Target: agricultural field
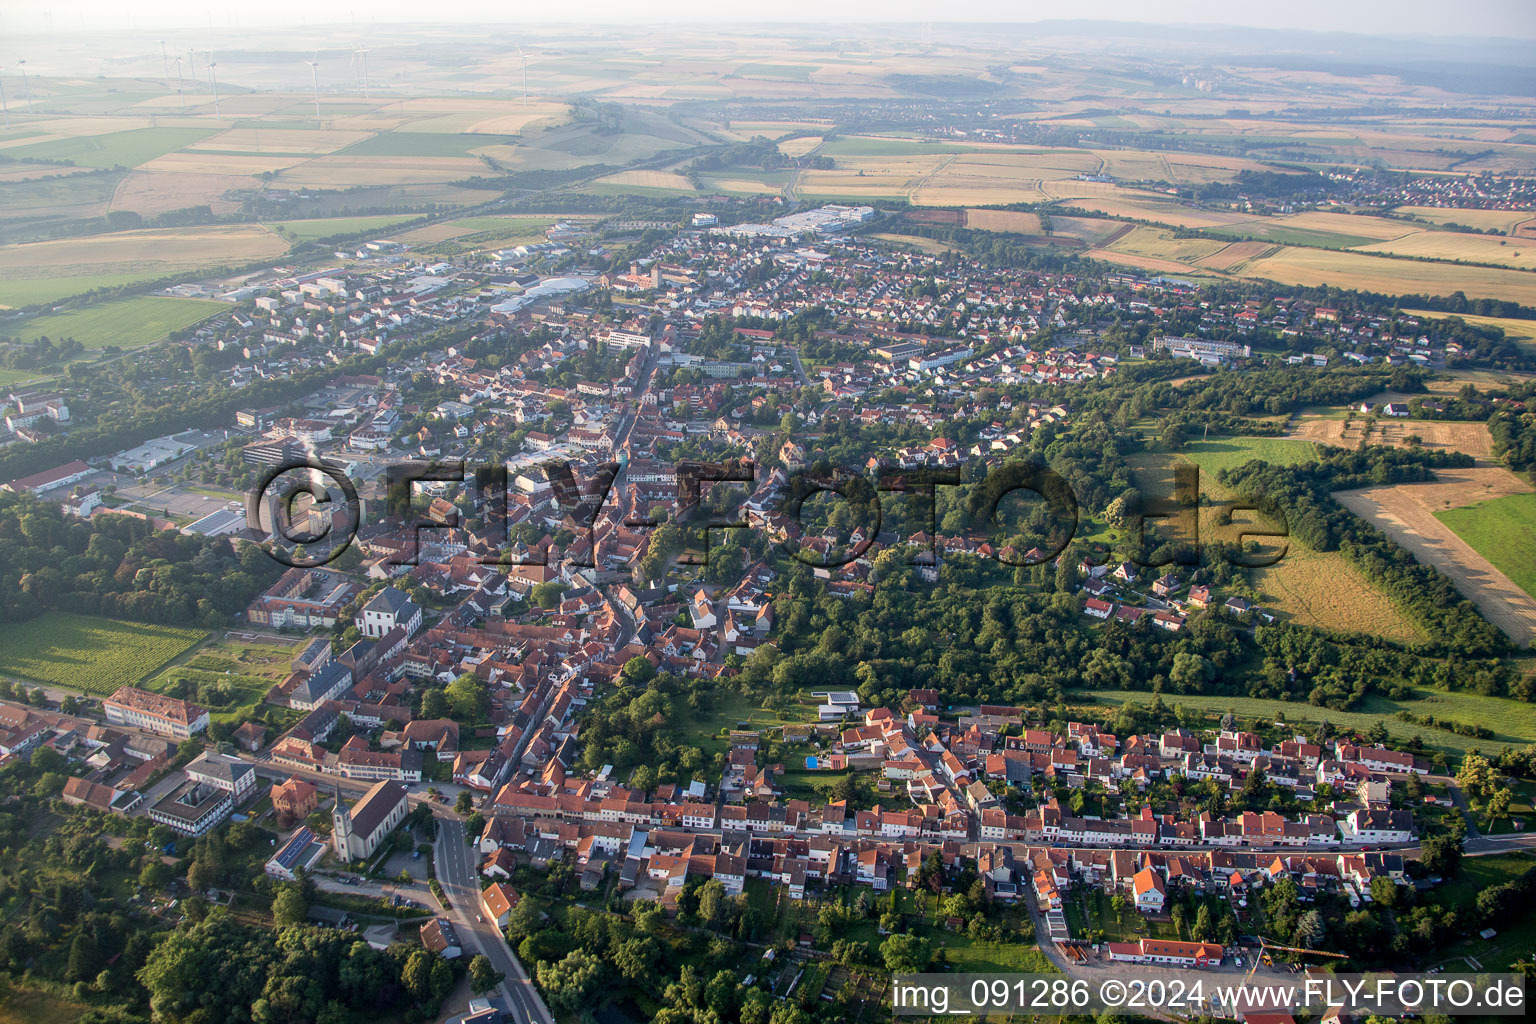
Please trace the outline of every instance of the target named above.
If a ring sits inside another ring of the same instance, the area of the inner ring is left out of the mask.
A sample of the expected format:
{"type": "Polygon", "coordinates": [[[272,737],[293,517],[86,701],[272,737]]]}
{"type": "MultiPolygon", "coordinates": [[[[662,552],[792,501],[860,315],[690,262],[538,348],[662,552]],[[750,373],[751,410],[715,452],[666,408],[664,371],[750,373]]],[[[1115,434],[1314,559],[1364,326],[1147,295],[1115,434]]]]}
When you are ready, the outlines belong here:
{"type": "Polygon", "coordinates": [[[0,673],[34,682],[55,685],[106,696],[120,686],[135,685],[207,638],[204,630],[139,623],[54,611],[24,622],[7,623],[0,627],[0,673]]]}
{"type": "MultiPolygon", "coordinates": [[[[1338,553],[1313,550],[1290,538],[1261,542],[1264,551],[1282,555],[1274,565],[1246,571],[1255,602],[1284,621],[1333,630],[1363,632],[1413,644],[1424,639],[1423,633],[1338,553]]],[[[1252,513],[1236,513],[1230,526],[1220,524],[1226,510],[1236,502],[1236,496],[1217,481],[1217,472],[1257,458],[1278,464],[1291,464],[1315,458],[1316,446],[1303,442],[1271,438],[1221,438],[1188,443],[1178,455],[1162,452],[1144,454],[1131,459],[1137,484],[1148,493],[1171,495],[1173,466],[1179,461],[1193,462],[1200,467],[1199,539],[1208,542],[1220,540],[1235,542],[1245,526],[1268,531],[1279,527],[1252,513]]],[[[1192,539],[1176,520],[1163,527],[1172,537],[1192,539]]]]}
{"type": "Polygon", "coordinates": [[[1024,211],[992,210],[984,209],[969,209],[965,211],[965,227],[982,230],[1033,235],[1041,234],[1043,230],[1040,216],[1035,213],[1024,211]]]}
{"type": "MultiPolygon", "coordinates": [[[[1164,695],[1165,703],[1203,712],[1214,719],[1229,711],[1240,717],[1274,720],[1281,716],[1290,723],[1327,721],[1335,726],[1364,732],[1378,721],[1384,723],[1393,737],[1422,739],[1428,747],[1459,757],[1470,746],[1493,754],[1510,746],[1523,746],[1536,741],[1536,718],[1530,715],[1530,705],[1503,697],[1422,689],[1414,691],[1414,700],[1396,701],[1377,695],[1367,697],[1360,711],[1340,711],[1287,700],[1205,694],[1164,695]],[[1398,710],[1490,728],[1495,733],[1494,739],[1479,739],[1396,719],[1398,710]]],[[[1144,691],[1084,689],[1074,693],[1094,704],[1116,706],[1129,702],[1150,703],[1152,695],[1144,691]]]]}
{"type": "MultiPolygon", "coordinates": [[[[99,168],[121,167],[130,169],[203,140],[216,133],[215,127],[141,128],[90,135],[83,134],[41,142],[5,147],[4,154],[18,159],[69,160],[78,165],[99,168]]],[[[76,129],[90,127],[77,124],[76,129]]]]}
{"type": "Polygon", "coordinates": [[[1402,206],[1395,209],[1393,213],[1412,217],[1440,225],[1457,224],[1482,230],[1497,230],[1510,234],[1521,224],[1536,219],[1531,211],[1482,210],[1410,206],[1402,206]]]}
{"type": "Polygon", "coordinates": [[[254,225],[218,226],[128,231],[93,236],[0,246],[0,304],[15,306],[52,301],[93,289],[275,258],[287,251],[289,244],[269,229],[254,225]]]}
{"type": "Polygon", "coordinates": [[[347,235],[362,232],[383,232],[390,227],[416,218],[409,216],[374,216],[370,217],[347,217],[275,222],[267,225],[281,234],[298,242],[303,242],[340,235],[347,235]]]}
{"type": "Polygon", "coordinates": [[[1526,270],[1536,269],[1536,239],[1510,239],[1478,234],[1441,231],[1420,231],[1391,240],[1357,247],[1356,251],[1389,254],[1408,257],[1456,260],[1468,262],[1495,264],[1526,270]]]}
{"type": "MultiPolygon", "coordinates": [[[[1536,600],[1436,515],[1453,502],[1456,508],[1477,497],[1477,492],[1450,480],[1450,471],[1439,471],[1440,481],[1422,484],[1410,483],[1335,493],[1334,497],[1357,515],[1378,527],[1421,562],[1435,567],[1455,584],[1458,590],[1519,646],[1529,646],[1536,637],[1536,600]]],[[[1507,513],[1476,536],[1485,544],[1504,533],[1511,524],[1507,513]]],[[[1515,505],[1515,523],[1521,522],[1519,511],[1529,506],[1515,505]]]]}
{"type": "Polygon", "coordinates": [[[1241,276],[1252,279],[1268,279],[1284,284],[1307,286],[1327,285],[1387,293],[1449,295],[1460,290],[1469,297],[1496,298],[1536,305],[1536,275],[1511,269],[1498,269],[1396,259],[1375,255],[1286,246],[1277,253],[1250,263],[1241,276]]]}
{"type": "Polygon", "coordinates": [[[658,171],[628,171],[610,175],[597,179],[594,185],[627,186],[655,194],[667,193],[692,194],[696,191],[688,178],[675,172],[658,171]]]}
{"type": "Polygon", "coordinates": [[[1483,460],[1492,456],[1492,440],[1485,423],[1387,418],[1370,419],[1358,414],[1351,418],[1341,409],[1336,412],[1302,414],[1292,421],[1288,429],[1288,437],[1319,442],[1345,448],[1356,448],[1365,443],[1405,447],[1410,437],[1418,437],[1424,448],[1460,452],[1483,460]]]}
{"type": "Polygon", "coordinates": [[[14,326],[17,335],[26,338],[46,336],[55,341],[72,338],[89,349],[113,346],[123,349],[135,348],[164,339],[170,332],[187,328],[228,307],[225,303],[158,296],[137,296],[90,305],[81,309],[39,317],[14,326]]]}
{"type": "Polygon", "coordinates": [[[1107,251],[1183,263],[1190,263],[1209,256],[1223,248],[1225,243],[1200,238],[1180,239],[1167,230],[1146,226],[1136,226],[1129,232],[1108,245],[1107,251]]]}
{"type": "Polygon", "coordinates": [[[1509,578],[1517,586],[1529,596],[1536,598],[1536,492],[1508,495],[1434,513],[1435,517],[1509,578]]]}

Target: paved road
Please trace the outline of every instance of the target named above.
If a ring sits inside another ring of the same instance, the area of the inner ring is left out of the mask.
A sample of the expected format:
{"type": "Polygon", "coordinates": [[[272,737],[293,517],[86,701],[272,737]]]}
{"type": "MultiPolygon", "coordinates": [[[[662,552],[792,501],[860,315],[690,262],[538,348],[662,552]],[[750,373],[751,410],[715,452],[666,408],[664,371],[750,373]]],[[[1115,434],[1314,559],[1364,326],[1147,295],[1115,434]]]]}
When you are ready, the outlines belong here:
{"type": "Polygon", "coordinates": [[[479,904],[479,886],[476,871],[478,852],[467,844],[462,823],[455,818],[440,818],[435,854],[437,876],[453,906],[450,914],[467,954],[482,953],[505,977],[497,991],[504,1005],[511,1008],[516,1024],[554,1024],[554,1020],[525,971],[494,922],[484,920],[479,904]]]}

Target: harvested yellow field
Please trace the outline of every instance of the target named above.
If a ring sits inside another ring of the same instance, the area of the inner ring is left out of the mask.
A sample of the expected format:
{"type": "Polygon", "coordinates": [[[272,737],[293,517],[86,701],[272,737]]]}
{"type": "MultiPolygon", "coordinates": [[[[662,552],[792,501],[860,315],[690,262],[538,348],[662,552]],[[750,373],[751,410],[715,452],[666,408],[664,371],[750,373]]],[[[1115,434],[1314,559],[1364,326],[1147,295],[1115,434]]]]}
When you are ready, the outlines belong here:
{"type": "Polygon", "coordinates": [[[1147,220],[1176,227],[1201,228],[1223,227],[1253,220],[1251,215],[1233,212],[1194,209],[1158,199],[1147,193],[1139,193],[1137,198],[1128,193],[1122,193],[1121,196],[1085,197],[1074,199],[1067,205],[1104,213],[1110,216],[1147,220]]]}
{"type": "MultiPolygon", "coordinates": [[[[1368,436],[1365,431],[1366,417],[1357,416],[1347,423],[1342,419],[1306,415],[1299,417],[1292,423],[1286,434],[1289,438],[1308,440],[1351,449],[1359,447],[1363,442],[1406,448],[1410,436],[1419,436],[1423,448],[1463,453],[1481,459],[1492,458],[1492,442],[1486,424],[1479,422],[1466,422],[1380,418],[1372,426],[1368,436]]],[[[1437,471],[1444,478],[1447,473],[1468,474],[1480,471],[1469,470],[1437,471]]],[[[1480,494],[1468,499],[1467,503],[1503,494],[1480,494]]]]}
{"type": "MultiPolygon", "coordinates": [[[[689,179],[678,173],[663,171],[625,171],[598,179],[597,184],[613,184],[649,188],[676,190],[691,192],[695,191],[689,179]]],[[[748,183],[761,187],[761,183],[748,183]]]]}
{"type": "Polygon", "coordinates": [[[1274,171],[1273,167],[1248,159],[1207,154],[1189,153],[1158,154],[1168,163],[1176,182],[1194,184],[1218,181],[1233,181],[1242,170],[1263,171],[1274,171]]]}
{"type": "Polygon", "coordinates": [[[808,135],[785,140],[779,143],[778,149],[788,157],[800,157],[808,154],[823,142],[823,137],[818,135],[808,135]]]}
{"type": "Polygon", "coordinates": [[[1302,230],[1317,231],[1385,240],[1397,238],[1419,230],[1414,225],[1377,217],[1320,211],[1307,211],[1301,213],[1280,217],[1251,220],[1247,223],[1269,225],[1302,230]]]}
{"type": "Polygon", "coordinates": [[[1096,248],[1088,250],[1085,254],[1090,257],[1123,266],[1131,267],[1161,274],[1174,274],[1188,276],[1214,276],[1216,272],[1196,265],[1183,263],[1170,259],[1117,251],[1113,249],[1096,248]]]}
{"type": "Polygon", "coordinates": [[[1238,272],[1250,261],[1272,253],[1279,246],[1263,241],[1240,241],[1228,244],[1214,252],[1193,261],[1198,265],[1226,272],[1238,272]]]}
{"type": "Polygon", "coordinates": [[[1107,247],[1112,250],[1127,254],[1180,262],[1192,262],[1211,255],[1226,247],[1227,243],[1199,238],[1184,239],[1176,238],[1171,232],[1161,228],[1139,225],[1107,247]]]}
{"type": "MultiPolygon", "coordinates": [[[[1128,197],[1137,198],[1152,195],[1149,193],[1106,182],[1079,181],[1072,177],[1046,181],[1041,187],[1042,191],[1053,198],[1071,200],[1067,205],[1080,206],[1086,209],[1094,208],[1090,204],[1078,202],[1079,199],[1109,200],[1122,200],[1128,197]]],[[[1132,216],[1145,217],[1147,214],[1133,214],[1132,216]]]]}
{"type": "Polygon", "coordinates": [[[931,155],[914,155],[902,157],[864,157],[839,160],[839,166],[832,170],[808,170],[802,173],[796,185],[796,191],[804,195],[864,195],[880,197],[905,197],[939,169],[944,162],[954,158],[931,155]]]}
{"type": "Polygon", "coordinates": [[[202,153],[186,151],[165,154],[140,166],[143,171],[250,176],[286,170],[304,162],[306,157],[251,154],[241,155],[202,153]]]}
{"type": "Polygon", "coordinates": [[[66,140],[75,137],[71,135],[58,133],[48,133],[40,135],[28,135],[5,139],[0,139],[0,149],[24,146],[29,146],[35,144],[66,140]]]}
{"type": "Polygon", "coordinates": [[[72,167],[37,163],[20,162],[0,167],[0,182],[17,182],[43,177],[53,177],[88,172],[92,168],[84,167],[72,167]]]}
{"type": "Polygon", "coordinates": [[[1284,557],[1273,566],[1252,571],[1251,579],[1260,596],[1260,604],[1276,613],[1283,621],[1330,630],[1353,630],[1407,643],[1423,641],[1424,633],[1399,612],[1388,597],[1373,587],[1338,552],[1319,552],[1291,541],[1284,557]]]}
{"type": "Polygon", "coordinates": [[[196,152],[201,150],[316,155],[334,152],[370,137],[370,133],[361,131],[328,131],[322,130],[237,128],[226,131],[186,147],[184,152],[196,152]]]}
{"type": "MultiPolygon", "coordinates": [[[[1507,576],[1433,514],[1445,508],[1447,484],[1443,470],[1436,473],[1440,480],[1433,483],[1408,483],[1334,493],[1334,497],[1355,514],[1375,525],[1421,562],[1435,567],[1452,581],[1463,596],[1478,606],[1483,615],[1520,646],[1529,646],[1536,638],[1536,600],[1515,585],[1507,576]]],[[[1462,486],[1459,491],[1475,501],[1485,496],[1481,489],[1462,486]]]]}
{"type": "Polygon", "coordinates": [[[1473,298],[1498,298],[1536,305],[1536,275],[1517,270],[1418,262],[1358,253],[1283,246],[1277,254],[1254,261],[1243,272],[1244,277],[1266,279],[1286,284],[1308,286],[1331,285],[1347,289],[1360,289],[1389,294],[1425,294],[1449,296],[1458,290],[1473,298]]]}
{"type": "Polygon", "coordinates": [[[1394,212],[1426,220],[1436,224],[1454,223],[1484,230],[1497,230],[1510,232],[1519,224],[1533,218],[1533,212],[1529,210],[1521,211],[1454,209],[1431,207],[1404,206],[1396,208],[1394,212]]]}
{"type": "Polygon", "coordinates": [[[1095,172],[1099,165],[1099,159],[1092,153],[1072,150],[1059,150],[1039,153],[999,151],[960,154],[946,169],[946,174],[1008,179],[1032,178],[1059,179],[1095,172]]]}
{"type": "Polygon", "coordinates": [[[1125,180],[1172,181],[1174,177],[1167,162],[1160,153],[1139,151],[1096,151],[1094,155],[1102,160],[1101,173],[1125,180]]]}
{"type": "MultiPolygon", "coordinates": [[[[1338,552],[1320,552],[1291,539],[1261,542],[1265,551],[1283,554],[1275,565],[1246,572],[1259,596],[1259,604],[1284,621],[1327,629],[1365,632],[1405,642],[1422,641],[1424,635],[1394,607],[1390,599],[1364,579],[1338,552]]],[[[1202,472],[1199,477],[1202,500],[1199,512],[1199,538],[1210,542],[1221,541],[1234,542],[1244,523],[1269,530],[1275,526],[1250,512],[1230,512],[1237,497],[1218,482],[1214,473],[1202,472]],[[1221,526],[1222,517],[1231,513],[1234,523],[1221,526]]],[[[1150,493],[1171,493],[1173,464],[1184,459],[1144,453],[1131,458],[1136,483],[1150,493]]],[[[1177,519],[1164,526],[1172,537],[1189,539],[1189,533],[1177,519]]]]}
{"type": "Polygon", "coordinates": [[[475,229],[446,222],[427,225],[395,236],[396,241],[428,244],[451,240],[476,233],[475,229]]]}
{"type": "Polygon", "coordinates": [[[146,217],[199,205],[208,205],[214,214],[233,213],[239,209],[240,202],[222,198],[227,191],[234,189],[248,189],[253,186],[247,176],[136,170],[128,173],[118,185],[112,199],[110,209],[132,211],[146,217]]]}
{"type": "Polygon", "coordinates": [[[100,275],[118,273],[173,272],[188,269],[238,264],[283,255],[289,244],[263,226],[237,225],[145,230],[0,246],[0,276],[23,279],[100,275]]]}
{"type": "Polygon", "coordinates": [[[306,185],[340,187],[351,185],[373,185],[446,182],[492,173],[485,163],[477,159],[465,157],[322,156],[305,161],[285,171],[281,177],[289,185],[306,185]]]}
{"type": "Polygon", "coordinates": [[[502,113],[472,123],[467,130],[470,134],[485,134],[516,135],[533,128],[551,127],[565,122],[569,116],[569,107],[562,103],[546,102],[533,102],[526,108],[520,107],[514,111],[502,113]]]}
{"type": "Polygon", "coordinates": [[[1039,215],[1024,211],[969,209],[965,213],[965,226],[976,229],[992,231],[1036,235],[1043,231],[1039,215]]]}
{"type": "Polygon", "coordinates": [[[1498,264],[1526,270],[1536,269],[1536,239],[1509,239],[1495,236],[1445,231],[1420,231],[1395,239],[1353,249],[1358,252],[1377,252],[1412,257],[1422,257],[1498,264]]]}
{"type": "Polygon", "coordinates": [[[797,131],[825,132],[832,125],[827,122],[793,121],[732,121],[729,129],[747,139],[758,134],[772,140],[797,131]]]}
{"type": "Polygon", "coordinates": [[[759,180],[713,175],[707,175],[702,178],[702,184],[707,191],[713,191],[743,194],[771,195],[778,194],[783,190],[779,186],[759,180]]]}
{"type": "MultiPolygon", "coordinates": [[[[59,137],[76,137],[104,135],[128,130],[153,127],[158,123],[162,128],[169,125],[164,119],[156,120],[147,116],[79,116],[43,118],[26,123],[27,130],[59,137]]],[[[26,141],[40,141],[34,136],[26,141]]]]}

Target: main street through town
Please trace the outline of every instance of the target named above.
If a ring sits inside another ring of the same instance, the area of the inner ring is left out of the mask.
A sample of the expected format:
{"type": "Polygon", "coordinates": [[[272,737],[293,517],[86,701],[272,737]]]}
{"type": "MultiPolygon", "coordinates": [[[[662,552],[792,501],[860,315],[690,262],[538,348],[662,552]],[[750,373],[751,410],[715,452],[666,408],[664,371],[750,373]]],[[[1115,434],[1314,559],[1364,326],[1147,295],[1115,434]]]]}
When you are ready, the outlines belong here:
{"type": "Polygon", "coordinates": [[[483,954],[504,977],[496,992],[505,1008],[510,1009],[517,1024],[554,1024],[554,1019],[495,922],[486,920],[479,901],[478,850],[467,842],[463,823],[456,818],[440,817],[434,853],[437,876],[452,906],[448,913],[457,931],[466,956],[483,954]]]}

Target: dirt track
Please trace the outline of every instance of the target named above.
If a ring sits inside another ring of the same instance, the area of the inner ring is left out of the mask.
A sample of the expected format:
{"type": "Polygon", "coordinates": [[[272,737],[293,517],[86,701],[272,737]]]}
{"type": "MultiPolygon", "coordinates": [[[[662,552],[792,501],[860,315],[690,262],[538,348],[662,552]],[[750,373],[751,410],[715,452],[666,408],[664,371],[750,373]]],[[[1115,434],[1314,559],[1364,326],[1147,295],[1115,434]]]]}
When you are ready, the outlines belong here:
{"type": "Polygon", "coordinates": [[[1334,493],[1334,497],[1356,514],[1380,528],[1423,563],[1438,568],[1494,624],[1519,645],[1529,647],[1536,639],[1536,600],[1519,589],[1507,577],[1432,515],[1437,510],[1500,496],[1492,491],[1516,493],[1529,487],[1508,488],[1507,482],[1490,474],[1497,471],[1520,484],[1519,479],[1507,471],[1473,470],[1439,471],[1440,481],[1422,484],[1405,484],[1334,493]]]}

